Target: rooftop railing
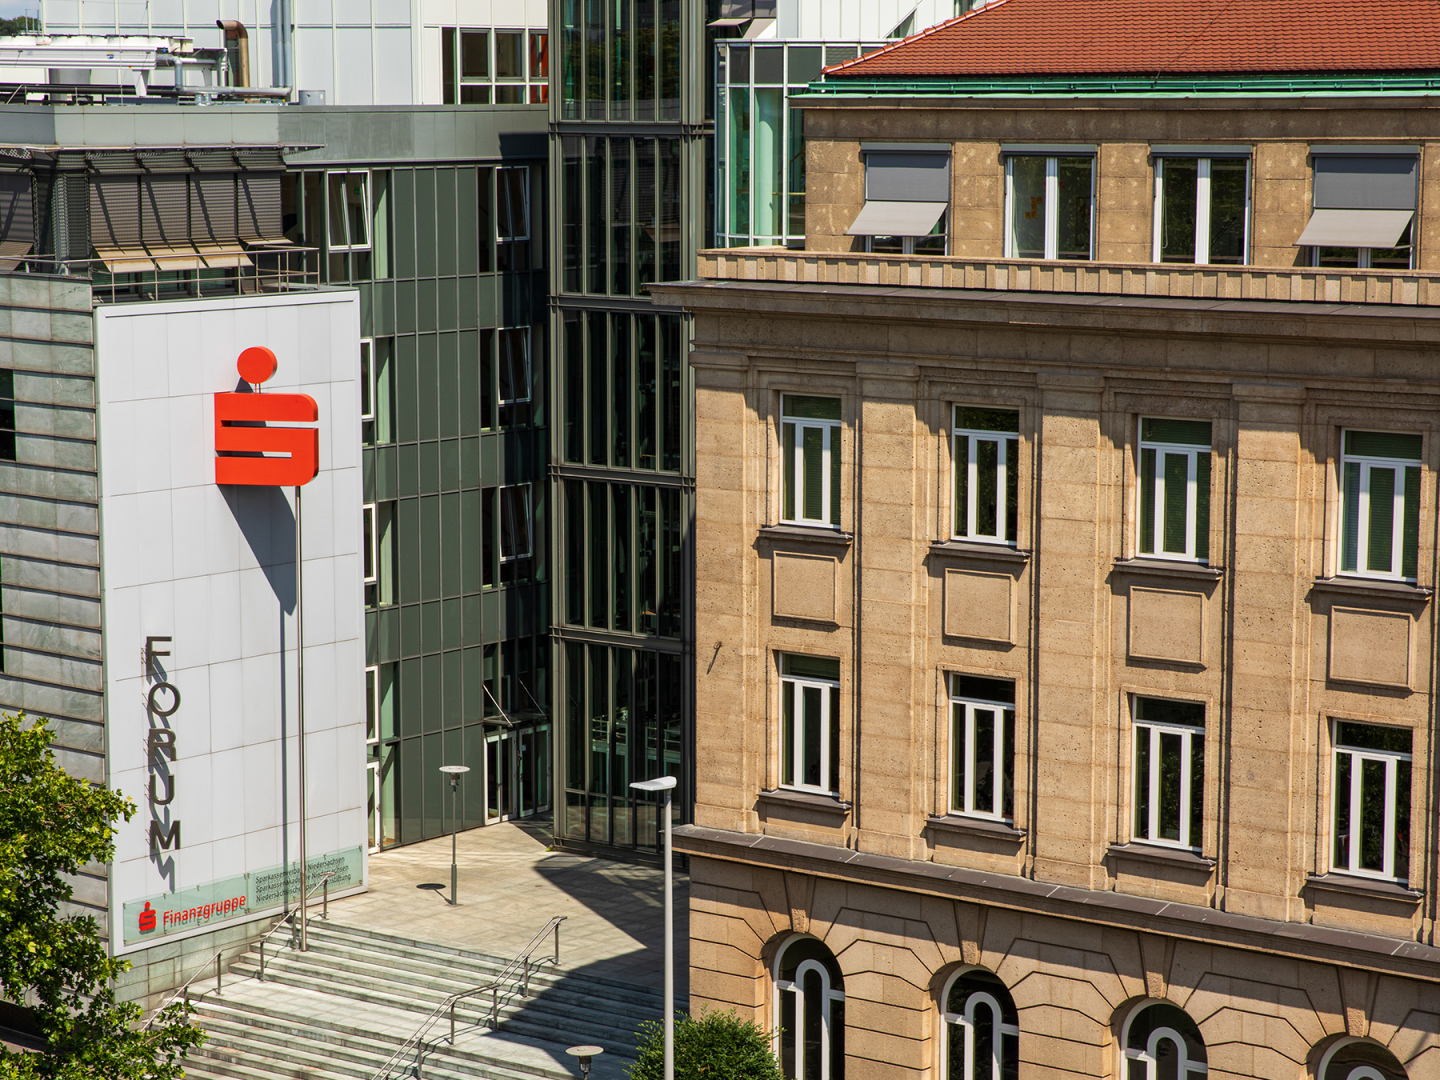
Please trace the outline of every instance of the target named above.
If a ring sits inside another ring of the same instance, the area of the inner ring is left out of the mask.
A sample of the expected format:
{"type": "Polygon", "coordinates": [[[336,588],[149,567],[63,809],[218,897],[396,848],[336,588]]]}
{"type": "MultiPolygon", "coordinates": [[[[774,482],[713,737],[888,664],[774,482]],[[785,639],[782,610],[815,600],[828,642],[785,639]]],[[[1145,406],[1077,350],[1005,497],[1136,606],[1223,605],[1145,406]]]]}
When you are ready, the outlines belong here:
{"type": "Polygon", "coordinates": [[[819,252],[772,248],[710,249],[699,253],[698,277],[708,280],[755,281],[978,290],[1004,292],[1312,303],[1417,306],[1440,305],[1440,271],[1410,271],[1325,268],[1112,263],[819,252]]]}

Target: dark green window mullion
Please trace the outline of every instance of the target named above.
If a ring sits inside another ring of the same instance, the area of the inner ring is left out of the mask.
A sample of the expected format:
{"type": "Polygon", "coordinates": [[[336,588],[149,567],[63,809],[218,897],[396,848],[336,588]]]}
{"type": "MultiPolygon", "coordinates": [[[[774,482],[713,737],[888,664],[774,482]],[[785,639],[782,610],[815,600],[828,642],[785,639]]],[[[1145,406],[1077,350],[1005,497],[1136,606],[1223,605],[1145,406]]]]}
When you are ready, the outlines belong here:
{"type": "Polygon", "coordinates": [[[579,105],[582,94],[583,78],[583,41],[579,11],[581,0],[562,0],[559,90],[562,106],[562,119],[578,119],[580,115],[579,105]]]}
{"type": "Polygon", "coordinates": [[[656,37],[656,0],[636,0],[636,30],[635,119],[641,121],[653,120],[655,116],[656,63],[658,48],[656,37]]]}
{"type": "Polygon", "coordinates": [[[588,403],[588,433],[589,463],[593,465],[607,465],[609,452],[609,395],[608,358],[609,353],[608,316],[606,312],[587,312],[589,366],[586,390],[586,399],[588,403]]]}
{"type": "Polygon", "coordinates": [[[657,464],[656,449],[658,443],[657,376],[657,351],[656,316],[648,314],[636,315],[637,344],[636,353],[636,381],[637,468],[654,470],[657,464]]]}
{"type": "Polygon", "coordinates": [[[631,68],[634,51],[633,33],[634,21],[630,6],[631,0],[611,0],[612,35],[610,115],[611,120],[629,120],[631,115],[631,68]]]}
{"type": "Polygon", "coordinates": [[[633,442],[632,427],[632,404],[631,387],[635,385],[633,369],[634,361],[631,345],[631,317],[629,313],[616,313],[611,316],[611,340],[610,369],[612,388],[612,453],[611,464],[617,467],[630,468],[633,442]]]}
{"type": "Polygon", "coordinates": [[[587,137],[585,141],[588,170],[586,200],[587,292],[603,295],[606,291],[607,235],[606,177],[608,172],[607,139],[587,137]]]}
{"type": "Polygon", "coordinates": [[[564,525],[566,592],[567,601],[566,622],[575,625],[585,625],[585,581],[586,562],[585,492],[583,483],[578,481],[562,481],[565,514],[564,525]]]}
{"type": "Polygon", "coordinates": [[[595,120],[605,120],[606,54],[605,0],[584,0],[586,16],[585,41],[585,75],[586,99],[585,118],[595,120]]]}
{"type": "Polygon", "coordinates": [[[608,515],[608,485],[602,482],[592,482],[588,485],[589,550],[587,562],[587,574],[590,584],[589,626],[608,630],[609,605],[608,601],[610,577],[608,552],[610,535],[608,515]]]}
{"type": "Polygon", "coordinates": [[[566,313],[562,325],[565,364],[564,395],[564,457],[566,461],[579,463],[584,461],[585,437],[585,397],[584,327],[579,313],[566,313]]]}
{"type": "Polygon", "coordinates": [[[632,608],[633,554],[631,539],[634,534],[631,506],[631,489],[626,485],[615,483],[612,487],[613,507],[612,527],[613,563],[613,628],[618,631],[631,631],[633,624],[632,608]]]}
{"type": "MultiPolygon", "coordinates": [[[[638,138],[634,140],[635,164],[634,179],[636,206],[633,241],[636,289],[655,281],[658,263],[658,188],[656,182],[656,141],[649,138],[638,138]]],[[[644,6],[647,0],[638,0],[644,6]]]]}
{"type": "Polygon", "coordinates": [[[647,634],[658,634],[658,609],[659,535],[657,513],[657,489],[648,486],[636,488],[637,529],[636,534],[636,564],[638,619],[636,631],[647,634]]]}

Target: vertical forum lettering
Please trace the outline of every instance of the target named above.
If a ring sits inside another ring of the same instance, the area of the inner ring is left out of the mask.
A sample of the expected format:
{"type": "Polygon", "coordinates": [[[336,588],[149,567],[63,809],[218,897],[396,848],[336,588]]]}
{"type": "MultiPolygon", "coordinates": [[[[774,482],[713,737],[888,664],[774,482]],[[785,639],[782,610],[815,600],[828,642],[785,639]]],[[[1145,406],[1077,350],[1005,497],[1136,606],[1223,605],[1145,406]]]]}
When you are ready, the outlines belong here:
{"type": "Polygon", "coordinates": [[[145,640],[144,665],[146,681],[154,680],[149,687],[146,702],[149,721],[147,737],[148,798],[151,810],[150,845],[152,856],[158,856],[161,850],[179,849],[181,845],[180,819],[170,817],[169,807],[174,801],[176,786],[173,764],[177,758],[175,731],[166,725],[179,708],[182,698],[177,687],[170,682],[159,658],[171,656],[169,650],[156,648],[158,643],[172,643],[170,636],[147,636],[145,640]]]}

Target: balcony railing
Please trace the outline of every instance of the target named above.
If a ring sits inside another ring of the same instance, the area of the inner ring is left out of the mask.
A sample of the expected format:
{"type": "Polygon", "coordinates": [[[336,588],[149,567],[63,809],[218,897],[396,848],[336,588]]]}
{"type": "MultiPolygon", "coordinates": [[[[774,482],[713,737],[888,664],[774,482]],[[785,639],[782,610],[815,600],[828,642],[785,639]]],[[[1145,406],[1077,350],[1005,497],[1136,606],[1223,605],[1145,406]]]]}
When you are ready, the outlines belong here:
{"type": "Polygon", "coordinates": [[[1241,267],[1025,260],[798,251],[779,248],[710,249],[699,253],[699,278],[711,280],[758,281],[979,290],[1010,292],[1337,304],[1440,305],[1440,272],[1249,266],[1241,267]]]}

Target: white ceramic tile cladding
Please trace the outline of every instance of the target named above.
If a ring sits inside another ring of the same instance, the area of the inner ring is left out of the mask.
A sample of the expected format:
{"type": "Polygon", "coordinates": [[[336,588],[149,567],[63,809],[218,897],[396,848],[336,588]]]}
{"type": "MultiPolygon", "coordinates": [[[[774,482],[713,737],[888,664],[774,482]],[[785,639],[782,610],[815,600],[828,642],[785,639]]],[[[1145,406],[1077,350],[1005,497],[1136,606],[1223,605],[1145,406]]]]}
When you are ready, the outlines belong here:
{"type": "Polygon", "coordinates": [[[363,678],[358,293],[336,291],[302,295],[102,306],[96,313],[109,782],[136,802],[140,811],[119,831],[112,883],[112,929],[125,902],[273,866],[298,855],[295,619],[277,594],[293,597],[293,489],[219,487],[214,483],[213,395],[237,387],[236,358],[249,345],[267,345],[280,365],[263,392],[307,392],[319,404],[320,472],[303,490],[308,836],[312,855],[365,844],[363,678]],[[181,820],[181,848],[173,856],[173,883],[150,856],[143,650],[146,636],[172,636],[165,670],[183,698],[171,721],[177,750],[171,818],[181,820]]]}

